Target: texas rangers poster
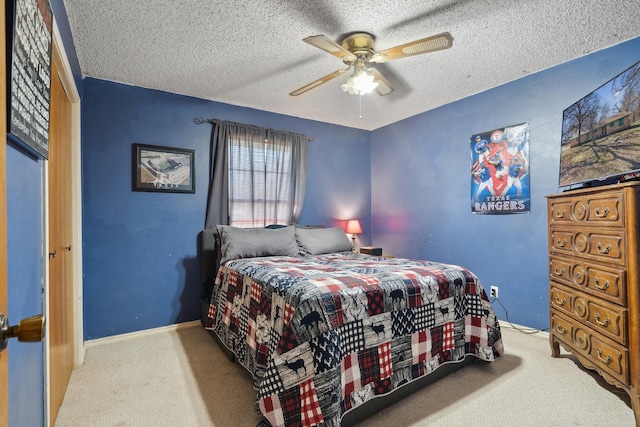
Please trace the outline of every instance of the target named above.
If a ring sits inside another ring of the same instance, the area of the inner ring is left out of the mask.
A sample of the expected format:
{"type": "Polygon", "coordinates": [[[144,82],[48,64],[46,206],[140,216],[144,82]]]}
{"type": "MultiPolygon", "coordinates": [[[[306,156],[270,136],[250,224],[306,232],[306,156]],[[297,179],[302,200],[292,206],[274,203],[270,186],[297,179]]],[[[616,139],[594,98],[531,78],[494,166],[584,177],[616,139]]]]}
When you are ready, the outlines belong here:
{"type": "Polygon", "coordinates": [[[528,123],[521,124],[472,135],[470,140],[471,156],[471,200],[472,214],[502,214],[525,213],[530,212],[529,153],[529,127],[528,123]]]}

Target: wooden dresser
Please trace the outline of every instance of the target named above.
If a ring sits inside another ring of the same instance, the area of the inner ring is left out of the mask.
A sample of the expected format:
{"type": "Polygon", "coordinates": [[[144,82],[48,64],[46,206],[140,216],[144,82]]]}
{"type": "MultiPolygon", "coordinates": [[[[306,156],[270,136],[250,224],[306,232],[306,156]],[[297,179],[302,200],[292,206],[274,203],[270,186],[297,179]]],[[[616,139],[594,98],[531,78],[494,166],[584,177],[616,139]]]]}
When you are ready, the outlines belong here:
{"type": "Polygon", "coordinates": [[[550,308],[550,341],[552,356],[557,358],[560,353],[559,344],[575,355],[584,367],[597,371],[606,381],[627,391],[631,400],[637,426],[640,426],[640,293],[639,261],[640,181],[578,190],[548,196],[549,282],[550,308]]]}

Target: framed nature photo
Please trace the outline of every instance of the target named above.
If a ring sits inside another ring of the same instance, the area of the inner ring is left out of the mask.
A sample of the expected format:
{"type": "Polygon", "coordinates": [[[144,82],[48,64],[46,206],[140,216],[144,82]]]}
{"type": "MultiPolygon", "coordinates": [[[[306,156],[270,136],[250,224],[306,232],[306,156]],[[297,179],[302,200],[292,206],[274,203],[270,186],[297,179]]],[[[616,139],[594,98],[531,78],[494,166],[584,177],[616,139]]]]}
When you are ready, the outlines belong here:
{"type": "Polygon", "coordinates": [[[195,150],[184,149],[142,144],[132,144],[133,150],[132,156],[133,160],[132,171],[133,178],[132,191],[142,191],[184,193],[195,193],[195,150]]]}

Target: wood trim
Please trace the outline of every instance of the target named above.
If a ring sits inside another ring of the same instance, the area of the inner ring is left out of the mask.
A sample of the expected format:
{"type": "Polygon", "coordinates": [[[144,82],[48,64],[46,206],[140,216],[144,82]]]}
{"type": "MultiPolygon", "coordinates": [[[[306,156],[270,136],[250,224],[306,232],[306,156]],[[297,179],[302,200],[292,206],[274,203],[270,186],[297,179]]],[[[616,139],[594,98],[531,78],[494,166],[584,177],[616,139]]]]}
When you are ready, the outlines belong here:
{"type": "MultiPolygon", "coordinates": [[[[7,186],[6,175],[6,133],[7,125],[6,121],[7,117],[6,104],[6,61],[2,60],[4,65],[0,68],[0,174],[0,312],[7,314],[7,238],[7,203],[6,190],[7,186]]],[[[8,349],[0,354],[0,425],[8,425],[8,349]]],[[[5,10],[6,5],[4,0],[2,0],[0,7],[0,58],[6,58],[6,29],[5,10]]]]}
{"type": "Polygon", "coordinates": [[[76,367],[83,364],[85,351],[83,339],[84,335],[83,322],[83,294],[82,289],[83,281],[82,258],[82,186],[81,163],[81,100],[71,68],[57,24],[54,18],[52,41],[54,48],[52,53],[60,65],[58,73],[64,89],[71,103],[72,113],[71,133],[72,155],[72,233],[74,252],[73,250],[74,316],[74,359],[76,367]]]}

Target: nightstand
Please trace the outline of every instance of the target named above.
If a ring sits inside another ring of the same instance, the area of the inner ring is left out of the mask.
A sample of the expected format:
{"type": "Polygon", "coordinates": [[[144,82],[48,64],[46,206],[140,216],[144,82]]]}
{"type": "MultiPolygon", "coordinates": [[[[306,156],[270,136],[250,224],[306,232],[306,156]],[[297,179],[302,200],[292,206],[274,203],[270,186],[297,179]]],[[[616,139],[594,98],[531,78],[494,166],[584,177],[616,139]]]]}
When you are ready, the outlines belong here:
{"type": "Polygon", "coordinates": [[[369,246],[364,246],[360,247],[360,253],[365,254],[377,256],[382,256],[382,248],[369,246]]]}

